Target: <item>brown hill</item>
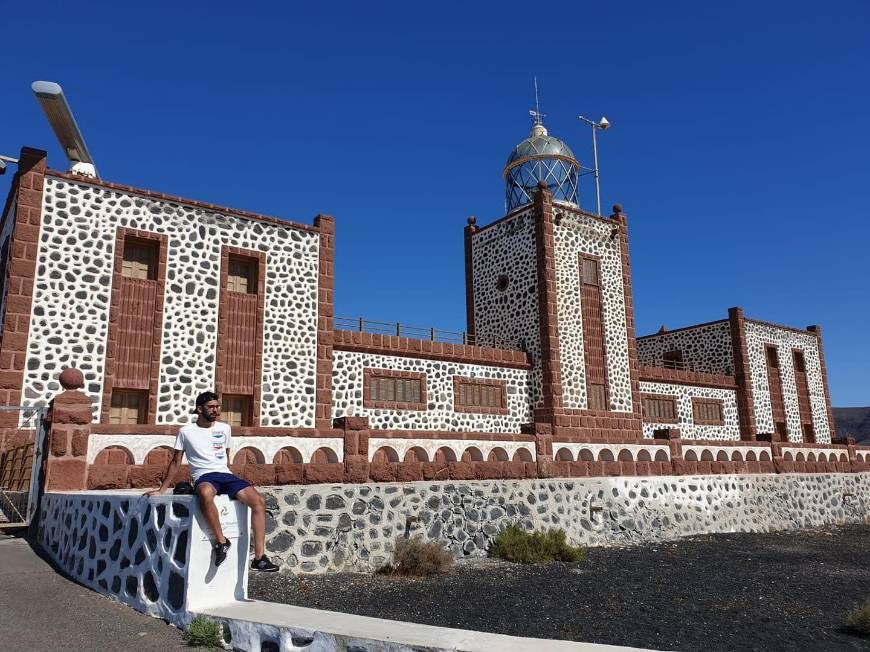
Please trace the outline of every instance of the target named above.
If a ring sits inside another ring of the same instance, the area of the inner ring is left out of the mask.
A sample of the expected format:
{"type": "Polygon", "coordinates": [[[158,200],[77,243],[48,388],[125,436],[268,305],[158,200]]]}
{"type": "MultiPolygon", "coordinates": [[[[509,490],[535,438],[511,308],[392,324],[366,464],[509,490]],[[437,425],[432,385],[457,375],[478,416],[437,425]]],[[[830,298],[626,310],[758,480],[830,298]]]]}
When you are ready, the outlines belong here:
{"type": "Polygon", "coordinates": [[[859,443],[870,444],[870,407],[846,407],[842,408],[832,407],[838,437],[853,437],[859,443]]]}

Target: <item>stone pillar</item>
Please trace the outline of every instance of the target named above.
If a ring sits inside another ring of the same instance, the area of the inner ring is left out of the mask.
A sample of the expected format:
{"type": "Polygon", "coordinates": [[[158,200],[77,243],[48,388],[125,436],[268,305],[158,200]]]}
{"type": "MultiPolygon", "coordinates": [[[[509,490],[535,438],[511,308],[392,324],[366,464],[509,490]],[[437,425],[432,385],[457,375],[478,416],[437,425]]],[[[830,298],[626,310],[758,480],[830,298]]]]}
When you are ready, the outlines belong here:
{"type": "MultiPolygon", "coordinates": [[[[7,291],[0,343],[0,405],[18,405],[21,401],[32,301],[41,218],[41,213],[46,165],[46,151],[22,148],[16,173],[6,207],[7,211],[14,200],[16,207],[15,215],[3,215],[4,219],[14,219],[15,223],[11,234],[7,272],[7,291]]],[[[18,426],[19,412],[0,413],[0,427],[14,428],[18,426]]]]}
{"type": "Polygon", "coordinates": [[[474,271],[472,251],[472,243],[474,234],[477,232],[476,219],[473,215],[467,218],[467,225],[464,229],[465,276],[466,284],[466,315],[467,319],[466,332],[471,337],[467,344],[479,344],[474,338],[475,331],[474,318],[474,271]]]}
{"type": "Polygon", "coordinates": [[[67,368],[60,375],[60,382],[65,391],[55,396],[50,405],[45,464],[45,492],[58,491],[83,490],[87,488],[87,452],[92,420],[92,400],[79,390],[84,384],[83,374],[77,369],[67,368]]]}
{"type": "Polygon", "coordinates": [[[334,328],[334,247],[335,222],[332,216],[320,214],[315,217],[314,224],[320,231],[318,286],[317,353],[315,428],[324,430],[332,428],[332,387],[334,328]]]}
{"type": "Polygon", "coordinates": [[[833,416],[827,376],[826,365],[823,351],[821,327],[817,325],[807,326],[807,331],[815,335],[817,339],[817,347],[820,364],[820,373],[823,385],[830,436],[832,441],[836,438],[835,422],[833,416]]]}
{"type": "Polygon", "coordinates": [[[335,426],[343,431],[344,443],[344,482],[355,483],[363,483],[369,480],[368,442],[369,436],[369,426],[368,417],[352,416],[346,416],[335,419],[335,426]]]}
{"type": "Polygon", "coordinates": [[[757,439],[757,430],[754,409],[754,405],[750,372],[750,364],[746,339],[744,315],[742,308],[733,307],[728,310],[734,367],[734,374],[737,387],[737,405],[741,439],[753,441],[757,439]]]}
{"type": "MultiPolygon", "coordinates": [[[[554,220],[552,197],[545,182],[541,181],[534,198],[534,210],[539,317],[539,330],[541,357],[539,361],[542,377],[541,407],[534,410],[535,434],[551,438],[552,428],[556,422],[556,416],[562,413],[562,393],[557,314],[557,295],[555,261],[554,220]],[[550,426],[549,433],[545,427],[545,423],[550,426]]],[[[552,462],[552,446],[538,445],[538,462],[552,462]]],[[[539,463],[539,473],[543,470],[539,463]]]]}

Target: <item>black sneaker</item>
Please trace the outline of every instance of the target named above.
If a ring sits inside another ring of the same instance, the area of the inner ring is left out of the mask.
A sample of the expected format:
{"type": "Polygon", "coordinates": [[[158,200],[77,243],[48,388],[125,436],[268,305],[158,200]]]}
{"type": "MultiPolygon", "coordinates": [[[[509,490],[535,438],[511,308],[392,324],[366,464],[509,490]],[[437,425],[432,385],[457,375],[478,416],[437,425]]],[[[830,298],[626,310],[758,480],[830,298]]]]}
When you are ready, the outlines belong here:
{"type": "Polygon", "coordinates": [[[267,556],[263,555],[262,557],[253,559],[251,563],[251,569],[254,570],[264,572],[275,572],[279,570],[279,566],[271,562],[267,556]]]}
{"type": "Polygon", "coordinates": [[[226,539],[224,543],[216,543],[213,548],[214,554],[214,563],[215,567],[219,567],[227,558],[227,553],[231,546],[230,540],[226,539]]]}

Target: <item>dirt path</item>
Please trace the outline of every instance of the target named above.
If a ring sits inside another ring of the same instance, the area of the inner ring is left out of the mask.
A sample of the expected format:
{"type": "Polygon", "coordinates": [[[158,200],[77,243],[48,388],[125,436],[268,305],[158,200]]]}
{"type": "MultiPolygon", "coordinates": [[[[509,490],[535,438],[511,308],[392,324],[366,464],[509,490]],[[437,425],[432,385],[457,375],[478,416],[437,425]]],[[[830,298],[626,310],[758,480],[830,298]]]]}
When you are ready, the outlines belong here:
{"type": "Polygon", "coordinates": [[[455,575],[424,579],[408,579],[347,573],[316,576],[250,576],[250,596],[259,599],[392,619],[533,637],[554,638],[682,651],[747,650],[870,650],[870,642],[842,631],[848,609],[870,596],[870,526],[853,526],[822,531],[707,536],[633,548],[590,548],[586,561],[576,565],[519,566],[488,560],[460,564],[455,575]]]}

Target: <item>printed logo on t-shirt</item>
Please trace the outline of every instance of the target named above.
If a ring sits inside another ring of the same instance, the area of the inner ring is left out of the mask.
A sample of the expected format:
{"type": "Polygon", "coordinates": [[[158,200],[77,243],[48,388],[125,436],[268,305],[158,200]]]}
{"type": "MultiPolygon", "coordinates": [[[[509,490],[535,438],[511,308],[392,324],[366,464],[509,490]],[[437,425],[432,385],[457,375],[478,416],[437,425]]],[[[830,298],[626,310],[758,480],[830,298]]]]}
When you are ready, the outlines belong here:
{"type": "Polygon", "coordinates": [[[224,433],[213,433],[212,436],[213,440],[212,445],[215,459],[220,460],[225,460],[225,440],[226,438],[224,433]]]}

